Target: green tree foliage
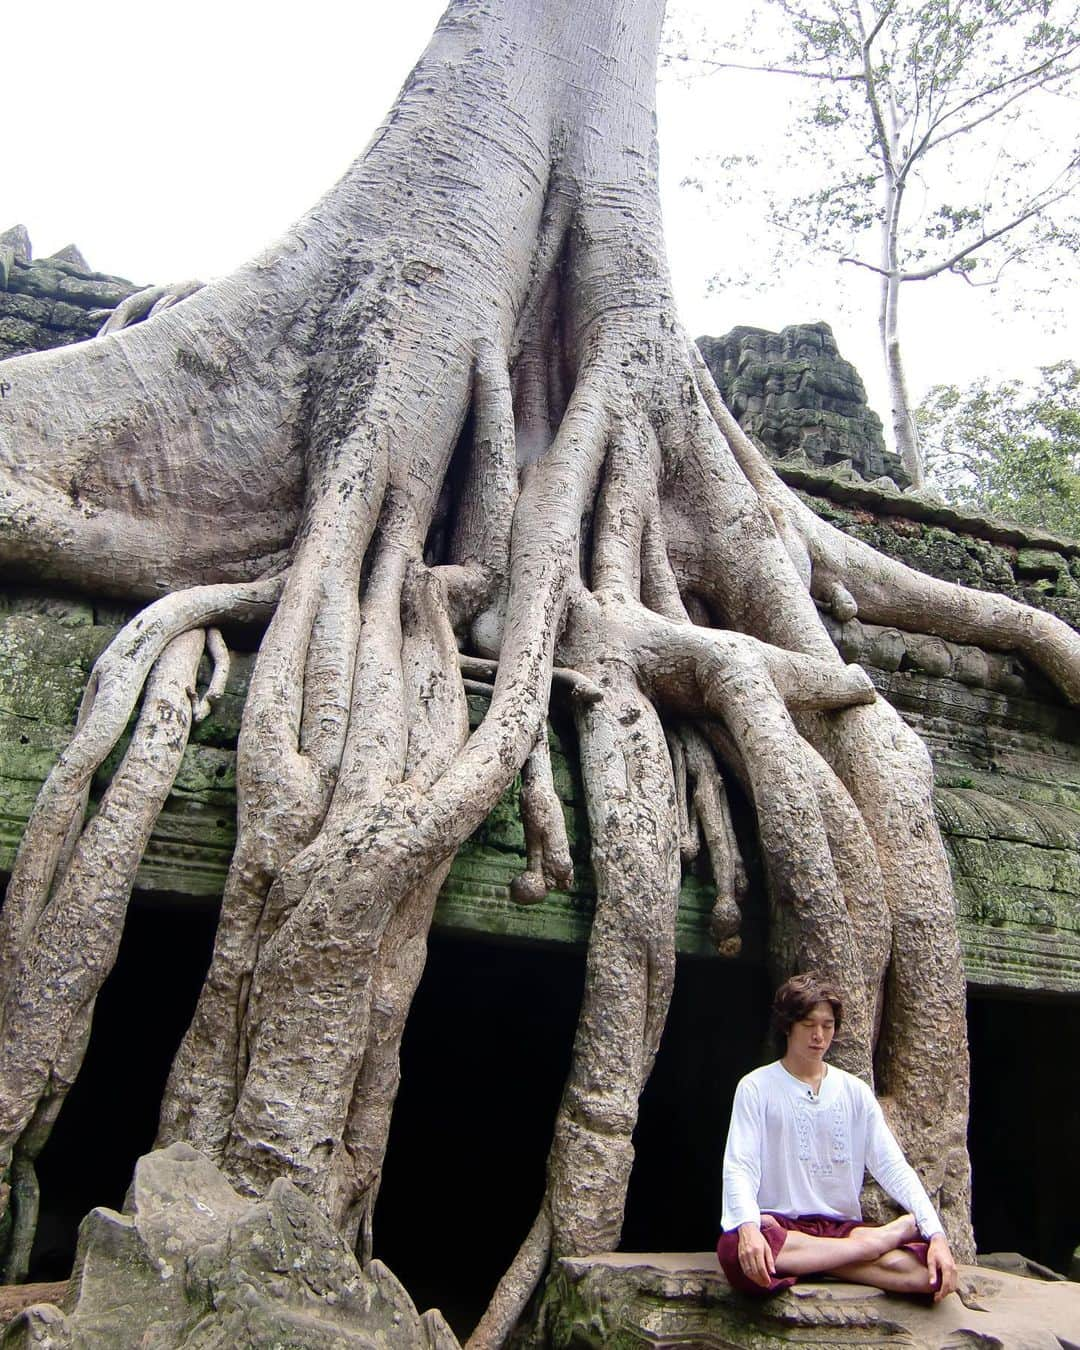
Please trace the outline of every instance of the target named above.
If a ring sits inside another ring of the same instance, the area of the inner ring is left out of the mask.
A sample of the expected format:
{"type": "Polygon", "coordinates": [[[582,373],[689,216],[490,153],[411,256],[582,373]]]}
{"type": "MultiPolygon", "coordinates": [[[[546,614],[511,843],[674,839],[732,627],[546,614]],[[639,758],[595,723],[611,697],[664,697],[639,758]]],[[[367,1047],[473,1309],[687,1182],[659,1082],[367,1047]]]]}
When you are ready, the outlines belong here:
{"type": "Polygon", "coordinates": [[[917,418],[926,456],[928,479],[950,502],[1080,538],[1080,366],[1070,360],[1042,369],[1037,385],[1012,380],[994,384],[982,379],[964,391],[953,385],[935,385],[919,407],[917,418]]]}
{"type": "MultiPolygon", "coordinates": [[[[779,256],[803,246],[864,270],[878,286],[879,325],[896,444],[915,483],[923,479],[916,428],[904,377],[899,324],[900,291],[905,284],[950,275],[973,285],[996,285],[1012,263],[1039,264],[1054,250],[1076,251],[1080,237],[1074,194],[1080,180],[1080,123],[1075,95],[1080,53],[1080,11],[1075,0],[771,0],[753,16],[748,38],[691,58],[684,46],[676,58],[706,69],[753,69],[788,78],[793,90],[801,83],[808,96],[801,101],[793,92],[793,122],[782,186],[768,192],[766,216],[775,228],[779,256]]],[[[720,167],[737,171],[747,160],[726,154],[720,167]]]]}

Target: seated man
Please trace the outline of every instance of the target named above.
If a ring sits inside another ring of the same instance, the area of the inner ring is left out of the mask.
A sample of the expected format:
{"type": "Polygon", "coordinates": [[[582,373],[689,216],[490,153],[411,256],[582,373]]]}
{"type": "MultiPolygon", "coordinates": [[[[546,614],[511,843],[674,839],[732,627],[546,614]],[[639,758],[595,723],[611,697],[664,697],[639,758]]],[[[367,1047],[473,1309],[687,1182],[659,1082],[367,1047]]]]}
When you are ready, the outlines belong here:
{"type": "Polygon", "coordinates": [[[747,1293],[766,1294],[791,1286],[800,1275],[825,1274],[895,1292],[933,1294],[936,1302],[956,1289],[956,1266],[941,1223],[917,1175],[905,1159],[870,1088],[858,1078],[823,1061],[842,1018],[842,1000],[834,989],[814,974],[791,978],[778,989],[773,1006],[774,1029],[787,1045],[782,1058],[743,1077],[736,1090],[723,1167],[723,1230],[716,1252],[730,1284],[747,1293]],[[884,1226],[862,1225],[859,1196],[865,1168],[908,1213],[884,1226]]]}

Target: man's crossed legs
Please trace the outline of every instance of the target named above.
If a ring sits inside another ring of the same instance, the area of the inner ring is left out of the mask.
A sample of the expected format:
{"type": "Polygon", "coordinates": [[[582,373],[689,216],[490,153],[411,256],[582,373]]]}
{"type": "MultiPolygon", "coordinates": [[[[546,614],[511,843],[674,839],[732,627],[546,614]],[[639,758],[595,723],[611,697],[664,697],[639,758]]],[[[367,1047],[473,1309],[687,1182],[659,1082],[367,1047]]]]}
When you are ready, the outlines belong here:
{"type": "Polygon", "coordinates": [[[762,1214],[761,1231],[764,1243],[747,1257],[745,1240],[743,1253],[754,1274],[748,1273],[740,1259],[740,1230],[722,1234],[716,1252],[731,1286],[747,1293],[770,1294],[790,1286],[801,1276],[824,1274],[898,1293],[933,1294],[937,1287],[927,1268],[928,1243],[920,1238],[913,1216],[906,1214],[886,1225],[876,1226],[815,1216],[790,1217],[762,1214]]]}

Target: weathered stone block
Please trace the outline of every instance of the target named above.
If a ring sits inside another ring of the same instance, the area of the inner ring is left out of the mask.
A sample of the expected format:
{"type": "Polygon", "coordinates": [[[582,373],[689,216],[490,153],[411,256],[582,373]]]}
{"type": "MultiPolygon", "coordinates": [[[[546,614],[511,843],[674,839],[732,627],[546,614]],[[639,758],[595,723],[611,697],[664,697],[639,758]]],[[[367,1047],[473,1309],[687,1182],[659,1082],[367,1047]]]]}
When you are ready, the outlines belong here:
{"type": "Polygon", "coordinates": [[[1038,577],[1056,578],[1065,565],[1064,559],[1059,555],[1048,550],[1028,548],[1018,550],[1015,567],[1016,575],[1023,578],[1038,577]]]}
{"type": "Polygon", "coordinates": [[[28,265],[31,258],[31,241],[25,225],[18,224],[6,229],[0,236],[0,248],[8,251],[13,261],[28,265]]]}
{"type": "Polygon", "coordinates": [[[0,354],[10,354],[3,349],[10,348],[21,350],[36,350],[51,345],[49,330],[43,325],[39,325],[22,318],[11,315],[2,315],[0,319],[0,354]]]}
{"type": "Polygon", "coordinates": [[[845,462],[853,466],[855,479],[875,479],[884,475],[904,485],[908,481],[896,455],[886,451],[880,419],[867,405],[864,387],[854,367],[840,356],[829,325],[817,323],[791,326],[778,333],[742,326],[721,337],[699,337],[698,344],[724,399],[745,429],[760,440],[770,454],[783,460],[794,455],[811,465],[824,466],[845,462]]]}
{"type": "Polygon", "coordinates": [[[241,1198],[207,1159],[182,1142],[139,1159],[129,1200],[130,1215],[98,1208],[81,1225],[75,1267],[63,1310],[39,1304],[21,1313],[4,1334],[3,1347],[42,1346],[76,1350],[232,1350],[240,1345],[255,1350],[339,1350],[456,1350],[458,1343],[438,1313],[421,1317],[402,1286],[385,1266],[374,1260],[365,1271],[312,1201],[284,1179],[277,1179],[261,1202],[241,1198]]]}
{"type": "Polygon", "coordinates": [[[711,1253],[623,1253],[559,1260],[547,1286],[533,1326],[513,1340],[517,1350],[643,1350],[647,1347],[693,1346],[703,1350],[777,1350],[792,1346],[812,1346],[819,1350],[895,1345],[910,1350],[959,1350],[960,1346],[1052,1350],[1074,1345],[1080,1322],[1080,1288],[1065,1281],[1048,1283],[975,1267],[960,1267],[961,1291],[937,1305],[840,1282],[803,1282],[775,1297],[757,1300],[733,1292],[718,1269],[715,1256],[711,1253]]]}
{"type": "Polygon", "coordinates": [[[0,235],[0,359],[32,351],[45,350],[95,335],[108,312],[138,288],[126,280],[93,272],[78,249],[73,244],[44,260],[33,260],[29,239],[23,226],[0,235]]]}
{"type": "Polygon", "coordinates": [[[0,316],[22,320],[33,325],[47,326],[52,308],[47,301],[22,294],[0,293],[0,316]]]}

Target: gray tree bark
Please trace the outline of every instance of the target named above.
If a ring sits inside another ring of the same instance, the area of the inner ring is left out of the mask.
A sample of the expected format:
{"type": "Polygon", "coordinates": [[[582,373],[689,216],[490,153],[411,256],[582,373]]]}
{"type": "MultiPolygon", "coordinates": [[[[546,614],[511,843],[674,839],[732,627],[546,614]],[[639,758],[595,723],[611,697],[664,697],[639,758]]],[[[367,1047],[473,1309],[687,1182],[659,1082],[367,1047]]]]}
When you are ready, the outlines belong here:
{"type": "MultiPolygon", "coordinates": [[[[253,674],[238,747],[239,832],[210,970],[162,1104],[160,1140],[188,1139],[252,1194],[286,1175],[370,1252],[370,1223],[396,1084],[398,1043],[421,968],[433,900],[450,861],[524,765],[529,865],[518,899],[565,879],[569,863],[542,739],[554,667],[575,699],[599,893],[573,1068],[555,1125],[543,1208],[473,1340],[501,1344],[553,1253],[617,1245],[639,1096],[656,1051],[670,994],[679,857],[707,847],[718,886],[715,934],[731,951],[745,876],[726,812],[724,781],[740,781],[754,805],[773,907],[777,967],[816,966],[842,985],[852,1008],[836,1056],[876,1085],[963,1258],[970,1257],[964,985],[947,864],[933,818],[929,757],[856,667],[845,667],[824,631],[818,607],[1022,653],[1080,702],[1080,642],[1062,623],[1003,599],[940,584],[887,560],[813,516],[782,483],[729,416],[674,312],[657,200],[653,89],[662,0],[454,0],[387,119],[343,180],[273,248],[237,273],[92,344],[8,362],[0,414],[0,559],[29,577],[160,599],[117,642],[92,680],[98,698],[45,791],[17,863],[1,932],[0,1048],[20,1043],[37,1014],[20,995],[51,912],[65,913],[81,840],[85,783],[123,727],[156,655],[181,634],[251,610],[271,614],[253,674]],[[469,735],[461,666],[496,671],[489,713],[469,735]]],[[[26,1079],[0,1115],[2,1160],[25,1156],[43,1095],[26,1079]]],[[[36,1043],[37,1081],[71,1071],[59,1025],[76,1025],[73,1003],[36,1043]]],[[[55,959],[80,966],[80,936],[69,923],[55,959]]],[[[79,903],[103,915],[114,900],[91,887],[79,903]]],[[[134,855],[116,820],[116,850],[134,855]]]]}

